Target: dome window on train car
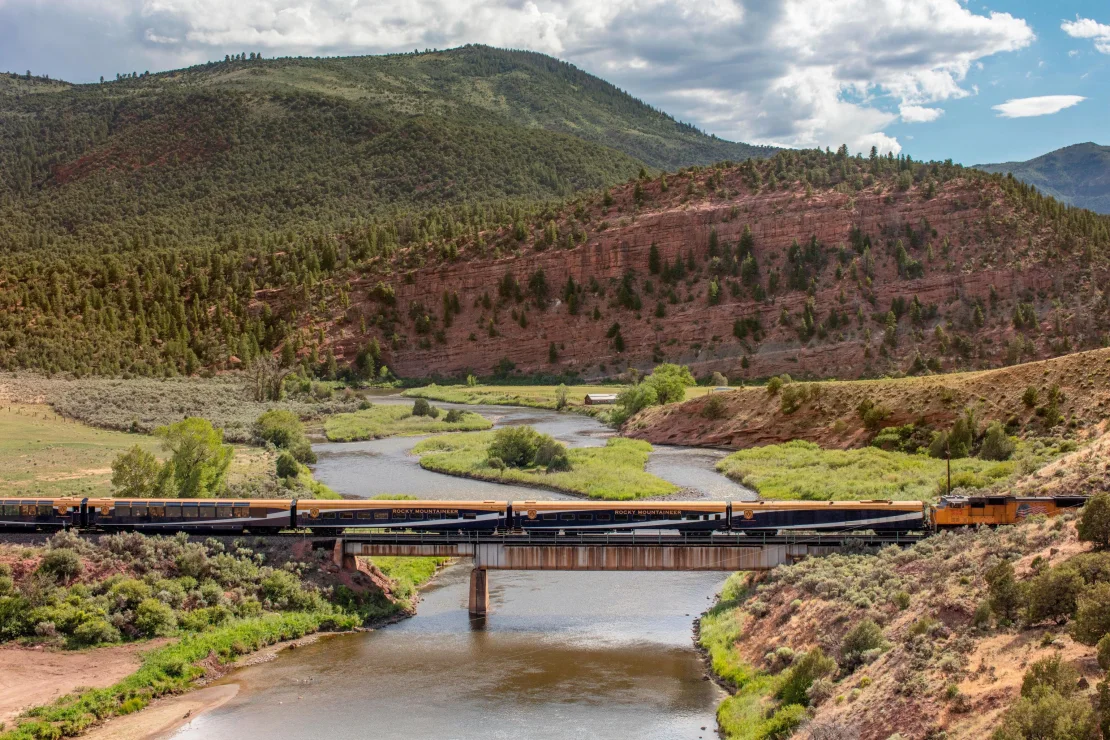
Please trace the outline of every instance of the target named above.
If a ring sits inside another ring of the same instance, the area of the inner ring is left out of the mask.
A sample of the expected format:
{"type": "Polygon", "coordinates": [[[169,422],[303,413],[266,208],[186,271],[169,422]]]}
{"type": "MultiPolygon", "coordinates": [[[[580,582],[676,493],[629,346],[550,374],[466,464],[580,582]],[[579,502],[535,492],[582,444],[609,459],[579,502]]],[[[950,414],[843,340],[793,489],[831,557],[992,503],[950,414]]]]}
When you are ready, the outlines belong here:
{"type": "Polygon", "coordinates": [[[200,517],[204,519],[212,519],[216,517],[216,508],[215,504],[202,503],[199,506],[200,517]]]}
{"type": "Polygon", "coordinates": [[[145,518],[148,514],[148,507],[145,503],[135,502],[131,508],[131,516],[137,518],[145,518]]]}
{"type": "Polygon", "coordinates": [[[181,504],[175,503],[168,503],[165,508],[165,517],[172,519],[178,519],[182,517],[182,508],[181,504]]]}
{"type": "Polygon", "coordinates": [[[249,518],[250,514],[249,503],[245,502],[236,502],[234,505],[234,517],[239,518],[249,518]]]}
{"type": "Polygon", "coordinates": [[[200,511],[199,506],[195,503],[182,503],[182,510],[183,518],[188,519],[197,519],[200,511]]]}
{"type": "Polygon", "coordinates": [[[125,518],[131,516],[131,506],[130,502],[118,502],[115,506],[115,518],[125,518]]]}
{"type": "Polygon", "coordinates": [[[149,506],[149,513],[152,518],[160,519],[164,519],[166,508],[164,504],[158,503],[151,503],[149,506]]]}
{"type": "Polygon", "coordinates": [[[233,507],[231,503],[219,502],[216,507],[216,516],[220,518],[231,518],[233,515],[233,507]]]}
{"type": "Polygon", "coordinates": [[[53,503],[50,501],[40,501],[38,504],[38,516],[51,517],[54,515],[53,503]]]}

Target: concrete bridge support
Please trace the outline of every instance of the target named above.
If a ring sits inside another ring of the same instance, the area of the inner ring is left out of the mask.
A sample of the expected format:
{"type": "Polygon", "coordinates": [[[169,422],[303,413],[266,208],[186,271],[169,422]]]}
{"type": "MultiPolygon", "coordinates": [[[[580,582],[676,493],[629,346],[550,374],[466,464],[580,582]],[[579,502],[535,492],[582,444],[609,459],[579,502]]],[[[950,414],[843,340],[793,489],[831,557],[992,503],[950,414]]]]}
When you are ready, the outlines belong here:
{"type": "Polygon", "coordinates": [[[489,611],[489,593],[488,570],[483,567],[476,567],[471,570],[469,588],[468,611],[471,616],[486,616],[489,611]]]}

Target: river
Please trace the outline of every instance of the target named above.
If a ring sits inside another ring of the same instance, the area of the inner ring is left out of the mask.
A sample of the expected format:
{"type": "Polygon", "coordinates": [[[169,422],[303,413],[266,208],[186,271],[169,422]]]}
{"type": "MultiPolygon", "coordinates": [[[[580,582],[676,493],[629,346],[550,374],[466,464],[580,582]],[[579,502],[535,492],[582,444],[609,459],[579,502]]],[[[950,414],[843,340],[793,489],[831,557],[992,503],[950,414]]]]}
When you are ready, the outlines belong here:
{"type": "MultiPolygon", "coordinates": [[[[398,737],[418,740],[498,738],[584,739],[663,738],[708,738],[716,735],[715,709],[724,694],[705,674],[705,667],[693,646],[691,629],[726,579],[725,573],[637,573],[495,572],[490,575],[491,615],[478,621],[466,613],[469,568],[464,563],[444,570],[424,591],[415,617],[368,634],[330,637],[302,649],[282,653],[276,661],[240,670],[224,681],[241,684],[234,700],[193,720],[173,736],[180,739],[235,740],[245,737],[332,738],[398,737]]],[[[389,493],[448,499],[537,498],[537,490],[451,477],[423,470],[410,452],[417,438],[391,438],[369,442],[317,445],[316,477],[342,494],[364,496],[389,493]]],[[[656,448],[647,469],[683,487],[683,496],[746,499],[755,495],[713,471],[713,466],[723,453],[688,448],[656,448]]],[[[573,446],[601,445],[612,432],[589,417],[513,407],[469,406],[499,425],[528,424],[573,446]]],[[[566,498],[563,494],[544,492],[544,498],[566,498]]]]}

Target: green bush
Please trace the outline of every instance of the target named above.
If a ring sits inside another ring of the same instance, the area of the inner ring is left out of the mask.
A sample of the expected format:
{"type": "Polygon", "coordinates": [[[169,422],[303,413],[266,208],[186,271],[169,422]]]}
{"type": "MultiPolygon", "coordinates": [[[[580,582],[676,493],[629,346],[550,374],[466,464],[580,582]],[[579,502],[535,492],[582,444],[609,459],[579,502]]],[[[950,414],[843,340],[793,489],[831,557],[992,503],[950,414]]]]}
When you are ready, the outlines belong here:
{"type": "Polygon", "coordinates": [[[1025,697],[1035,697],[1038,693],[1042,693],[1046,690],[1051,690],[1062,696],[1066,697],[1075,693],[1079,679],[1079,673],[1071,664],[1063,662],[1059,656],[1051,656],[1034,662],[1027,670],[1023,678],[1021,690],[1021,695],[1025,697]]]}
{"type": "Polygon", "coordinates": [[[764,722],[759,728],[758,737],[767,740],[784,740],[790,737],[794,732],[808,717],[805,706],[798,704],[786,704],[778,709],[771,718],[764,722]]]}
{"type": "Polygon", "coordinates": [[[417,398],[414,403],[412,411],[413,416],[434,418],[438,418],[440,411],[437,407],[432,406],[425,398],[417,398]]]}
{"type": "Polygon", "coordinates": [[[1023,601],[1022,589],[1016,580],[1012,563],[1006,560],[1002,560],[987,570],[985,575],[988,586],[988,597],[991,610],[1000,618],[1012,622],[1017,618],[1023,601]]]}
{"type": "Polygon", "coordinates": [[[78,553],[71,549],[65,548],[59,548],[48,551],[38,567],[38,571],[44,573],[56,581],[68,582],[75,578],[83,572],[84,566],[78,553]]]}
{"type": "Polygon", "coordinates": [[[1099,549],[1105,549],[1110,548],[1110,493],[1100,493],[1093,496],[1083,508],[1077,528],[1079,540],[1091,542],[1099,549]]]}
{"type": "Polygon", "coordinates": [[[701,415],[705,418],[711,420],[718,420],[725,417],[727,413],[727,408],[725,403],[719,394],[711,394],[706,400],[701,411],[701,415]]]}
{"type": "Polygon", "coordinates": [[[1065,697],[1052,690],[1045,690],[1033,696],[1022,696],[1017,703],[1004,713],[1000,725],[992,735],[992,740],[1091,740],[1097,731],[1097,723],[1090,701],[1081,696],[1065,697]]]}
{"type": "Polygon", "coordinates": [[[1016,441],[1006,434],[1005,428],[999,421],[990,423],[980,449],[980,459],[1002,461],[1010,459],[1016,450],[1016,441]]]}
{"type": "Polygon", "coordinates": [[[563,444],[548,437],[541,443],[535,455],[534,461],[536,465],[543,466],[550,472],[569,471],[571,467],[567,450],[563,444]]]}
{"type": "Polygon", "coordinates": [[[642,382],[653,388],[656,392],[658,403],[663,405],[684,400],[686,387],[696,386],[696,382],[688,367],[669,363],[664,363],[655,367],[651,375],[642,382]]]}
{"type": "Polygon", "coordinates": [[[781,390],[784,384],[783,380],[779,377],[773,377],[768,380],[766,387],[767,393],[772,396],[777,395],[781,390]]]}
{"type": "Polygon", "coordinates": [[[141,602],[135,612],[134,624],[140,633],[148,637],[165,636],[173,633],[177,625],[177,621],[173,609],[155,598],[148,598],[141,602]]]}
{"type": "Polygon", "coordinates": [[[1078,597],[1085,587],[1084,580],[1078,570],[1065,564],[1041,573],[1028,582],[1025,588],[1026,612],[1026,621],[1030,624],[1036,624],[1050,619],[1061,624],[1073,615],[1076,609],[1078,597]]]}
{"type": "Polygon", "coordinates": [[[834,660],[824,655],[823,651],[818,647],[812,649],[795,662],[788,670],[777,694],[785,705],[794,704],[807,706],[809,701],[808,690],[813,682],[834,672],[838,666],[834,660]]]}
{"type": "Polygon", "coordinates": [[[465,411],[458,409],[450,409],[446,412],[445,421],[452,424],[459,423],[464,417],[466,413],[465,411]]]}
{"type": "Polygon", "coordinates": [[[150,587],[145,582],[131,578],[124,578],[113,583],[108,592],[109,600],[118,611],[136,609],[140,603],[152,595],[150,587]]]}
{"type": "Polygon", "coordinates": [[[278,457],[276,463],[276,474],[281,478],[296,478],[300,473],[300,466],[294,456],[287,451],[283,451],[278,457]]]}
{"type": "Polygon", "coordinates": [[[1101,638],[1097,644],[1097,660],[1100,667],[1105,671],[1110,671],[1110,632],[1101,638]]]}
{"type": "Polygon", "coordinates": [[[618,427],[630,418],[644,409],[659,404],[658,394],[654,386],[642,383],[621,391],[616,399],[615,408],[610,415],[610,423],[618,427]]]}
{"type": "Polygon", "coordinates": [[[1025,406],[1030,409],[1034,408],[1037,404],[1038,398],[1038,392],[1035,386],[1029,385],[1024,391],[1022,395],[1022,401],[1025,406]]]}
{"type": "Polygon", "coordinates": [[[303,425],[297,415],[290,411],[281,409],[268,410],[257,418],[254,428],[254,435],[258,440],[272,444],[277,448],[287,450],[299,461],[306,464],[316,463],[316,457],[305,435],[303,425]]]}
{"type": "Polygon", "coordinates": [[[24,597],[12,595],[14,596],[0,596],[0,642],[16,639],[28,633],[32,626],[30,618],[31,605],[24,597]]]}
{"type": "Polygon", "coordinates": [[[1076,614],[1072,627],[1073,637],[1080,642],[1089,645],[1096,645],[1105,635],[1110,634],[1110,583],[1098,583],[1090,588],[1078,598],[1076,614]]]}
{"type": "Polygon", "coordinates": [[[89,647],[101,644],[120,642],[121,636],[119,630],[107,621],[101,618],[94,618],[81,623],[74,631],[71,641],[77,647],[89,647]]]}
{"type": "Polygon", "coordinates": [[[528,467],[534,464],[537,451],[546,440],[546,435],[542,435],[530,426],[509,426],[496,431],[487,449],[487,457],[492,458],[498,458],[510,467],[521,468],[528,467]]]}
{"type": "Polygon", "coordinates": [[[841,663],[845,671],[850,672],[867,661],[868,653],[882,649],[885,644],[881,628],[872,619],[864,619],[844,635],[841,645],[841,663]]]}

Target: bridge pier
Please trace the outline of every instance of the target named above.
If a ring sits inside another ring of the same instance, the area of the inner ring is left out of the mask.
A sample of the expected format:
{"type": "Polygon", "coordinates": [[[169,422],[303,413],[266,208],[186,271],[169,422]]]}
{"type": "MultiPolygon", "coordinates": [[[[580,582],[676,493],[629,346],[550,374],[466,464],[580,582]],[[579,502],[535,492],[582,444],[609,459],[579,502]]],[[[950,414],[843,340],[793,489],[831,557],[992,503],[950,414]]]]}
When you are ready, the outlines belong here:
{"type": "Polygon", "coordinates": [[[471,571],[470,577],[468,611],[471,616],[486,616],[489,611],[489,597],[488,570],[483,567],[475,567],[471,571]]]}

